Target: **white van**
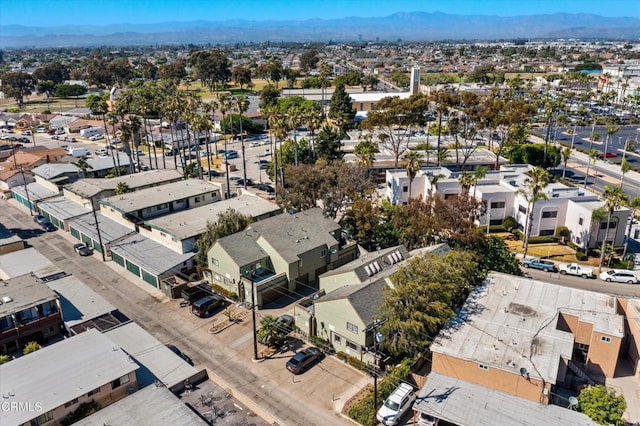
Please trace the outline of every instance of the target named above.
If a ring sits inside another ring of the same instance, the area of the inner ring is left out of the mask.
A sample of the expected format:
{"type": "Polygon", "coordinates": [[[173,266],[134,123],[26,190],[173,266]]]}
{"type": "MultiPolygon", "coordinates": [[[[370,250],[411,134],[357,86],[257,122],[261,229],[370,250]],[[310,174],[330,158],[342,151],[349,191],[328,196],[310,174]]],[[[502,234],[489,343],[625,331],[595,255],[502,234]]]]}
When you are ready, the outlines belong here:
{"type": "Polygon", "coordinates": [[[413,387],[406,383],[401,383],[385,401],[383,405],[377,412],[377,420],[386,426],[396,425],[409,408],[411,407],[416,398],[413,387]]]}
{"type": "Polygon", "coordinates": [[[68,150],[68,154],[73,157],[78,158],[87,156],[89,153],[87,149],[82,147],[78,148],[74,147],[69,147],[68,150]]]}
{"type": "Polygon", "coordinates": [[[80,136],[85,138],[89,138],[96,135],[101,134],[103,133],[103,129],[100,127],[91,127],[89,128],[80,130],[80,136]]]}

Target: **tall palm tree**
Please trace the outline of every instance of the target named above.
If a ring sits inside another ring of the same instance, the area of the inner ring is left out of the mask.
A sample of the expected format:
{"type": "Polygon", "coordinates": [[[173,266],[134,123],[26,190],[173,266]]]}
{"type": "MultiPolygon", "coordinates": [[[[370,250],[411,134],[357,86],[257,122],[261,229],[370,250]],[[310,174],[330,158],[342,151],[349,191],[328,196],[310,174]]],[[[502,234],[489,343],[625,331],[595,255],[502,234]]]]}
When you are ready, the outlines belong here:
{"type": "Polygon", "coordinates": [[[571,155],[571,148],[569,147],[565,147],[561,152],[562,159],[563,165],[563,169],[562,178],[564,179],[566,175],[566,171],[567,163],[571,155]]]}
{"type": "Polygon", "coordinates": [[[234,105],[236,110],[240,116],[240,134],[242,155],[244,188],[246,191],[247,185],[246,164],[245,153],[245,149],[243,131],[242,124],[243,118],[243,114],[248,110],[249,106],[249,101],[247,97],[243,95],[240,95],[235,98],[234,105]]]}
{"type": "Polygon", "coordinates": [[[232,99],[228,95],[223,93],[218,96],[218,103],[219,109],[222,115],[222,131],[224,142],[224,148],[225,154],[223,158],[225,166],[225,172],[227,183],[227,198],[230,198],[230,180],[228,162],[226,158],[227,145],[226,128],[225,120],[227,112],[231,111],[232,105],[232,99]]]}
{"type": "Polygon", "coordinates": [[[607,153],[609,141],[611,136],[616,133],[620,130],[620,127],[615,125],[607,125],[606,130],[606,135],[604,152],[605,154],[607,153]]]}
{"type": "Polygon", "coordinates": [[[375,154],[379,152],[377,144],[371,140],[370,136],[357,144],[354,149],[354,153],[358,159],[360,163],[367,171],[368,174],[371,168],[372,168],[375,161],[375,154]]]}
{"type": "Polygon", "coordinates": [[[598,273],[600,273],[603,265],[606,245],[610,227],[611,219],[613,212],[621,206],[624,202],[628,200],[628,196],[618,187],[605,186],[605,190],[603,196],[605,203],[604,209],[607,213],[606,231],[602,239],[598,273]]]}
{"type": "Polygon", "coordinates": [[[486,176],[487,169],[486,168],[482,166],[478,166],[474,172],[473,175],[473,182],[474,188],[473,197],[475,200],[476,196],[477,182],[482,179],[486,176]]]}
{"type": "Polygon", "coordinates": [[[545,199],[548,197],[542,191],[548,184],[550,180],[550,174],[543,168],[538,166],[526,173],[527,177],[524,182],[526,189],[523,193],[528,204],[527,215],[523,245],[523,258],[526,258],[527,252],[528,252],[529,240],[533,225],[535,203],[541,199],[545,199]]]}
{"type": "Polygon", "coordinates": [[[629,220],[628,231],[627,229],[622,259],[624,259],[626,255],[628,247],[629,241],[631,237],[632,228],[637,211],[640,209],[640,197],[636,196],[628,200],[627,206],[631,208],[632,210],[629,220]]]}
{"type": "Polygon", "coordinates": [[[461,186],[462,191],[462,195],[468,196],[469,195],[470,187],[475,184],[474,183],[474,175],[467,171],[464,171],[458,178],[459,181],[461,186]]]}
{"type": "Polygon", "coordinates": [[[599,151],[595,149],[590,149],[589,154],[588,152],[589,157],[588,161],[588,165],[585,178],[584,185],[583,187],[586,188],[587,186],[589,175],[591,164],[593,162],[595,166],[596,159],[597,159],[599,155],[599,151]]]}
{"type": "Polygon", "coordinates": [[[620,164],[621,170],[621,175],[620,188],[622,191],[626,173],[630,171],[631,167],[629,163],[626,159],[627,158],[622,158],[621,165],[620,164]]]}
{"type": "Polygon", "coordinates": [[[405,169],[409,179],[408,196],[408,201],[410,201],[412,197],[411,190],[413,180],[421,167],[422,160],[422,156],[416,151],[410,150],[405,153],[402,160],[402,165],[405,169]]]}

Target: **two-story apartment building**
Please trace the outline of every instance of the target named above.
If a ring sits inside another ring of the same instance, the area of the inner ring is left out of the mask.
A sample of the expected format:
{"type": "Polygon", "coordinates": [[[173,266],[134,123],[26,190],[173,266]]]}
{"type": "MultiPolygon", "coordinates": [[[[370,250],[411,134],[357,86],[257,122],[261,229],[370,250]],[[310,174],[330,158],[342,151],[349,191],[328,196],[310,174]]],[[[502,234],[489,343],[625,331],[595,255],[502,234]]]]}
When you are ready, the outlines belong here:
{"type": "Polygon", "coordinates": [[[60,311],[60,305],[58,295],[34,276],[29,274],[4,281],[0,286],[0,328],[0,353],[8,354],[18,350],[31,341],[36,341],[44,344],[50,339],[58,337],[63,329],[63,321],[60,311]]]}
{"type": "Polygon", "coordinates": [[[222,200],[222,191],[219,184],[196,179],[188,179],[143,189],[134,192],[103,198],[100,202],[100,211],[103,215],[130,227],[137,227],[147,220],[164,215],[205,205],[222,200]]]}
{"type": "Polygon", "coordinates": [[[357,244],[347,240],[340,226],[334,221],[323,216],[322,211],[318,207],[293,214],[282,214],[253,223],[246,230],[217,240],[208,253],[208,270],[203,271],[205,278],[210,282],[238,295],[242,301],[251,301],[251,288],[255,287],[256,305],[260,306],[299,289],[317,289],[316,279],[319,275],[355,259],[357,255],[357,244]]]}
{"type": "MultiPolygon", "coordinates": [[[[597,246],[602,240],[607,227],[607,223],[593,219],[593,212],[606,204],[598,195],[582,187],[572,187],[559,183],[551,183],[542,190],[546,198],[537,200],[534,207],[531,236],[553,236],[559,226],[566,226],[570,232],[569,240],[586,250],[597,246]]],[[[478,218],[478,226],[496,225],[501,224],[506,217],[513,217],[516,221],[519,229],[523,231],[528,220],[528,210],[530,206],[527,200],[526,172],[532,166],[524,165],[504,166],[501,170],[487,172],[485,176],[470,187],[469,194],[485,204],[486,212],[478,218]]],[[[444,198],[460,195],[462,188],[459,180],[460,174],[451,172],[444,168],[426,168],[419,171],[411,183],[411,198],[425,198],[432,194],[439,194],[444,198]]],[[[386,197],[390,202],[403,204],[408,201],[409,191],[409,180],[405,170],[389,170],[387,174],[386,197]]],[[[616,246],[623,245],[626,230],[624,225],[627,221],[630,210],[623,207],[614,212],[606,240],[616,246]]]]}
{"type": "MultiPolygon", "coordinates": [[[[495,401],[509,401],[533,418],[541,416],[540,407],[556,402],[553,397],[562,393],[560,389],[575,390],[583,384],[604,383],[606,378],[613,377],[626,339],[625,318],[621,315],[617,298],[611,295],[570,288],[525,278],[492,272],[484,283],[473,291],[462,310],[439,334],[430,347],[432,355],[432,371],[414,406],[415,410],[457,424],[473,424],[470,416],[491,417],[500,425],[509,413],[495,401]],[[474,410],[460,413],[458,403],[444,404],[432,397],[448,383],[455,383],[456,395],[451,398],[466,400],[471,392],[478,401],[473,403],[474,410]]],[[[557,411],[559,406],[545,411],[550,421],[574,415],[557,411]]],[[[567,424],[585,424],[582,419],[576,418],[567,424]]],[[[515,424],[507,418],[504,424],[515,424]]]]}
{"type": "Polygon", "coordinates": [[[82,404],[93,401],[104,407],[136,391],[138,386],[135,373],[139,366],[132,358],[98,330],[92,329],[4,364],[0,366],[0,390],[5,406],[15,408],[2,410],[2,424],[26,426],[39,425],[59,425],[63,419],[82,404]]]}

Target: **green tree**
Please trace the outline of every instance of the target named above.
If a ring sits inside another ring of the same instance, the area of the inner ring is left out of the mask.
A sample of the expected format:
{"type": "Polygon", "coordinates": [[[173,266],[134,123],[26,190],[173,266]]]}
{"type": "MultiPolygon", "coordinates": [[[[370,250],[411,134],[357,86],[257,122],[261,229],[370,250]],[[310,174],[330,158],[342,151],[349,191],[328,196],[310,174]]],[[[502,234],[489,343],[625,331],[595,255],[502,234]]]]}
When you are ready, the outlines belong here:
{"type": "Polygon", "coordinates": [[[413,180],[418,172],[421,168],[423,159],[421,154],[419,152],[410,150],[411,151],[406,152],[402,158],[402,166],[405,170],[409,179],[408,198],[411,199],[411,189],[413,180]]]}
{"type": "Polygon", "coordinates": [[[186,67],[185,61],[178,59],[173,62],[165,64],[160,66],[158,73],[160,78],[172,81],[177,83],[183,79],[187,76],[186,67]]]}
{"type": "Polygon", "coordinates": [[[601,385],[587,387],[582,390],[578,396],[579,410],[585,414],[597,424],[621,426],[625,425],[622,416],[627,406],[627,404],[623,395],[618,395],[614,389],[601,385]]]}
{"type": "Polygon", "coordinates": [[[620,165],[621,169],[621,173],[620,188],[622,191],[626,173],[630,171],[631,170],[631,166],[627,160],[623,157],[620,165]]]}
{"type": "Polygon", "coordinates": [[[260,96],[260,101],[259,105],[260,109],[264,111],[277,104],[278,99],[280,96],[280,90],[276,86],[271,84],[267,84],[262,90],[260,96]]]}
{"type": "Polygon", "coordinates": [[[344,154],[342,151],[342,144],[339,132],[328,126],[323,126],[314,141],[315,145],[315,153],[318,159],[321,159],[326,161],[330,161],[342,158],[344,154]]]}
{"type": "Polygon", "coordinates": [[[105,88],[110,86],[115,82],[109,68],[109,60],[96,53],[89,58],[86,65],[86,74],[85,78],[88,84],[97,86],[99,88],[105,88]]]}
{"type": "Polygon", "coordinates": [[[286,334],[285,330],[278,324],[277,320],[278,319],[271,315],[266,315],[260,322],[260,327],[257,331],[258,338],[261,343],[266,345],[270,347],[278,347],[282,342],[286,334]]]}
{"type": "Polygon", "coordinates": [[[209,87],[210,91],[218,91],[218,86],[229,82],[231,78],[231,63],[224,53],[221,49],[211,49],[213,50],[199,51],[200,50],[192,51],[189,55],[189,63],[192,67],[196,77],[200,79],[203,85],[209,87]]]}
{"type": "Polygon", "coordinates": [[[605,186],[605,190],[603,196],[605,203],[604,208],[607,214],[606,230],[602,239],[598,273],[600,273],[604,262],[605,248],[609,234],[611,219],[614,212],[616,210],[628,200],[628,196],[618,187],[605,186]]]}
{"type": "Polygon", "coordinates": [[[36,84],[35,81],[31,75],[25,72],[19,71],[7,72],[0,76],[1,84],[0,89],[6,97],[14,98],[18,105],[18,108],[22,108],[24,97],[29,96],[35,88],[36,84]]]}
{"type": "Polygon", "coordinates": [[[83,95],[87,93],[87,89],[85,86],[77,84],[65,85],[67,84],[59,84],[56,88],[56,96],[62,98],[78,97],[83,95]]]}
{"type": "Polygon", "coordinates": [[[86,175],[87,170],[93,168],[87,161],[86,159],[82,158],[81,158],[76,162],[76,166],[81,169],[83,176],[86,175]]]}
{"type": "Polygon", "coordinates": [[[465,251],[454,250],[442,257],[432,254],[412,257],[391,276],[392,287],[384,289],[384,299],[380,312],[380,318],[386,319],[380,330],[383,336],[382,347],[395,356],[415,356],[424,352],[441,327],[455,314],[455,310],[481,278],[481,271],[472,254],[465,251]]]}
{"type": "Polygon", "coordinates": [[[370,139],[366,139],[361,141],[356,145],[354,149],[354,153],[358,159],[361,165],[367,169],[370,169],[373,165],[375,161],[375,154],[379,152],[378,145],[370,139]]]}
{"type": "Polygon", "coordinates": [[[629,199],[627,205],[631,210],[630,219],[628,222],[628,228],[626,233],[627,239],[626,237],[624,247],[623,254],[623,260],[626,256],[627,252],[630,238],[632,231],[632,227],[637,213],[640,208],[640,197],[636,196],[629,199]]]}
{"type": "Polygon", "coordinates": [[[317,66],[319,60],[318,56],[318,52],[315,48],[302,53],[299,58],[300,68],[303,72],[308,73],[317,66]]]}
{"type": "Polygon", "coordinates": [[[341,83],[335,89],[330,101],[328,117],[340,130],[340,134],[344,133],[345,127],[355,119],[356,111],[353,107],[351,98],[341,83]]]}
{"type": "Polygon", "coordinates": [[[4,354],[0,354],[0,365],[4,364],[10,361],[11,359],[9,355],[4,354]]]}
{"type": "Polygon", "coordinates": [[[118,182],[114,191],[115,195],[120,195],[132,192],[132,190],[126,182],[118,182]]]}
{"type": "Polygon", "coordinates": [[[229,208],[218,216],[217,221],[212,223],[208,222],[206,231],[200,237],[196,242],[196,246],[198,250],[195,259],[197,264],[201,267],[206,267],[208,262],[207,258],[207,254],[209,250],[218,239],[244,230],[253,220],[251,216],[243,214],[233,209],[229,208]]]}
{"type": "Polygon", "coordinates": [[[563,170],[562,177],[564,180],[566,173],[566,169],[568,160],[570,159],[571,153],[571,148],[569,147],[565,147],[561,152],[562,159],[563,165],[563,170]]]}
{"type": "Polygon", "coordinates": [[[34,341],[30,341],[25,347],[23,351],[23,354],[26,355],[30,353],[34,352],[40,349],[41,349],[41,345],[34,341]]]}
{"type": "Polygon", "coordinates": [[[550,180],[550,175],[543,167],[536,167],[528,172],[524,184],[526,189],[522,192],[528,204],[527,211],[527,216],[525,228],[525,234],[523,244],[524,251],[523,258],[526,258],[528,250],[530,235],[532,230],[533,224],[535,203],[541,199],[547,199],[546,195],[542,191],[548,184],[550,180]]]}
{"type": "Polygon", "coordinates": [[[588,153],[588,157],[589,156],[585,179],[583,188],[586,188],[588,183],[590,168],[593,161],[594,166],[599,155],[599,151],[595,149],[590,149],[588,153]]]}
{"type": "Polygon", "coordinates": [[[252,80],[251,70],[247,67],[239,65],[234,67],[231,71],[231,78],[236,84],[240,86],[242,92],[243,87],[250,84],[252,80]]]}
{"type": "Polygon", "coordinates": [[[45,93],[47,97],[51,97],[55,95],[56,86],[63,83],[64,81],[69,79],[69,70],[67,66],[56,61],[45,65],[38,68],[33,72],[32,77],[37,81],[39,88],[38,93],[45,93]]]}

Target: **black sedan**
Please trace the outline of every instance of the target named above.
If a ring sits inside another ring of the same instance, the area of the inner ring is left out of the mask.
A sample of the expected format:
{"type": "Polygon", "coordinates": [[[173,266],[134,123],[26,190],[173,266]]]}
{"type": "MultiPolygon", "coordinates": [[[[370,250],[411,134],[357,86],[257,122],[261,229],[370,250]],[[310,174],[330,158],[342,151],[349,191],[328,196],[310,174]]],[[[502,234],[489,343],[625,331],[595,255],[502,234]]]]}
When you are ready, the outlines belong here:
{"type": "Polygon", "coordinates": [[[56,231],[57,228],[48,220],[45,219],[44,221],[40,222],[39,223],[42,229],[47,232],[51,232],[56,231]]]}
{"type": "Polygon", "coordinates": [[[309,347],[309,348],[302,350],[289,359],[286,365],[287,369],[294,374],[299,374],[303,372],[314,364],[320,361],[324,356],[320,349],[313,347],[309,347]]]}

